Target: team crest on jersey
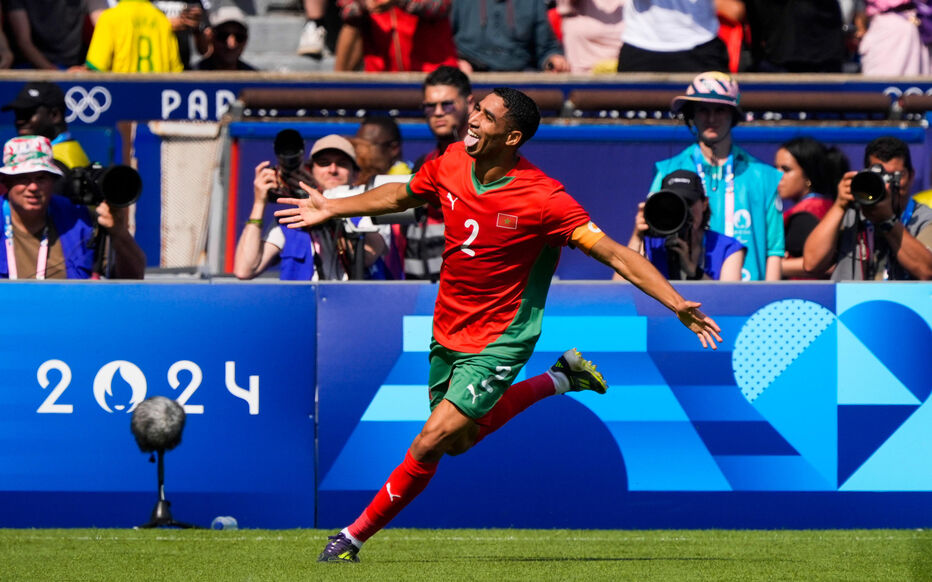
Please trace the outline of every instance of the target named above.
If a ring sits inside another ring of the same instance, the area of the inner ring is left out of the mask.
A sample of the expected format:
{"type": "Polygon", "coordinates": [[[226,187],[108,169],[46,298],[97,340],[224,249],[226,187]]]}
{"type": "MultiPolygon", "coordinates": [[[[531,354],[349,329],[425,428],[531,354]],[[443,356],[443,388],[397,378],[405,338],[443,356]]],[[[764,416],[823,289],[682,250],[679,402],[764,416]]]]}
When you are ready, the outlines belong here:
{"type": "Polygon", "coordinates": [[[500,228],[513,229],[517,229],[518,217],[513,215],[502,213],[498,213],[497,218],[496,226],[500,228]]]}

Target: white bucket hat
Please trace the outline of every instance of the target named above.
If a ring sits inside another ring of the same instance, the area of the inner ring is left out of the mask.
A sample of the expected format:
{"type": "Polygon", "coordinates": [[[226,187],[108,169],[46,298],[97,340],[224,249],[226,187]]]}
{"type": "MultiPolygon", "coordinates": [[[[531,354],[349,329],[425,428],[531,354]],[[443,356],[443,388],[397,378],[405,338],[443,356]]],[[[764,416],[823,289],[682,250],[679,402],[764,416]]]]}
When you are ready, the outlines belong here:
{"type": "Polygon", "coordinates": [[[0,169],[0,173],[7,175],[14,175],[37,172],[47,172],[63,177],[63,171],[54,163],[51,142],[44,136],[21,136],[8,140],[3,147],[3,165],[0,169]]]}

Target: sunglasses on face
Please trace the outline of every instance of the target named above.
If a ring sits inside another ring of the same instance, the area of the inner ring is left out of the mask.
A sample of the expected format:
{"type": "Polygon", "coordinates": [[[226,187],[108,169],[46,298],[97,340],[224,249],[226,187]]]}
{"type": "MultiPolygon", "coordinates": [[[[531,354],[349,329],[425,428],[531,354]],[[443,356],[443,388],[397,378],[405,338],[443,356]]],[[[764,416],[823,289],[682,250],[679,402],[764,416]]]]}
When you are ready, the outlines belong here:
{"type": "Polygon", "coordinates": [[[433,115],[436,111],[436,107],[439,105],[443,114],[450,114],[454,112],[456,107],[455,101],[449,100],[438,102],[425,102],[421,104],[424,111],[425,116],[433,115]]]}

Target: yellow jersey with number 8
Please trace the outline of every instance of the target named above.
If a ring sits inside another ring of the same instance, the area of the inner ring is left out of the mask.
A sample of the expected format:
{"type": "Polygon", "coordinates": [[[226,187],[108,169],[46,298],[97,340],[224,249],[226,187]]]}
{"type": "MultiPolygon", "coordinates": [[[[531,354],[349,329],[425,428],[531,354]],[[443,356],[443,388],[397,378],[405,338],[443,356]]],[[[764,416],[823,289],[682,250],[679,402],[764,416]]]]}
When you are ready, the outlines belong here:
{"type": "Polygon", "coordinates": [[[181,72],[183,68],[179,54],[177,39],[173,32],[168,18],[148,0],[121,0],[115,7],[103,11],[95,27],[87,55],[86,64],[90,70],[129,73],[144,73],[181,72]]]}

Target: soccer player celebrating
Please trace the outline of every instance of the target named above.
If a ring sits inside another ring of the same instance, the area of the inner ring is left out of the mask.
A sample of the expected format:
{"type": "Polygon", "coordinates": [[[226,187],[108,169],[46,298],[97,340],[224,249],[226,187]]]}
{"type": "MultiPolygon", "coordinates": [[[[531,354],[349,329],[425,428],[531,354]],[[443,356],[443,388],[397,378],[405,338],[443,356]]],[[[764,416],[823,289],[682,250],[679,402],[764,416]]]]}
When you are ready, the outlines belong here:
{"type": "Polygon", "coordinates": [[[294,207],[275,212],[281,223],[295,229],[311,226],[333,218],[392,213],[429,203],[443,207],[446,242],[434,314],[429,376],[430,416],[404,458],[356,521],[331,538],[318,561],[356,562],[361,544],[382,528],[426,487],[443,456],[463,453],[533,403],[550,395],[582,390],[607,391],[605,380],[574,348],[566,352],[548,372],[510,386],[532,353],[540,333],[546,294],[562,247],[572,245],[602,262],[677,314],[682,323],[697,335],[704,348],[721,341],[718,324],[699,310],[700,303],[685,300],[646,259],[602,233],[584,210],[558,182],[518,155],[518,149],[536,133],[540,120],[539,109],[530,97],[511,88],[498,88],[473,107],[465,140],[449,147],[444,155],[426,163],[407,184],[390,183],[349,198],[325,199],[319,192],[301,184],[311,198],[279,200],[294,207]]]}

